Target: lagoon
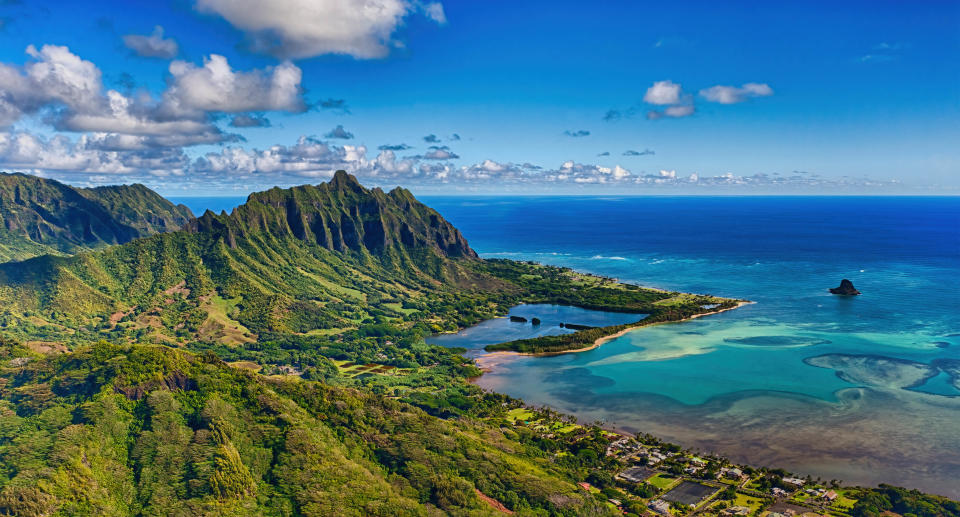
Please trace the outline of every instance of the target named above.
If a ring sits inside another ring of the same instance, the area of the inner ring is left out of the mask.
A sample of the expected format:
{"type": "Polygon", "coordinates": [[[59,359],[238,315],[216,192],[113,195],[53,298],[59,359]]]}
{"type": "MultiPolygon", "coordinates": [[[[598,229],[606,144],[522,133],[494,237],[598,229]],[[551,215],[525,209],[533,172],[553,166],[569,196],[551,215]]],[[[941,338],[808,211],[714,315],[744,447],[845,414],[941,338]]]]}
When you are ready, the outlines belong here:
{"type": "Polygon", "coordinates": [[[451,334],[440,334],[426,338],[426,343],[451,347],[467,347],[469,355],[475,356],[481,353],[483,348],[488,345],[549,335],[558,335],[574,332],[559,325],[567,323],[597,327],[617,325],[636,322],[644,318],[646,314],[621,313],[591,310],[575,307],[550,304],[521,304],[510,309],[505,317],[492,319],[451,334]],[[509,320],[510,316],[524,317],[528,322],[517,322],[509,320]],[[534,317],[541,321],[540,325],[535,325],[531,322],[534,317]]]}

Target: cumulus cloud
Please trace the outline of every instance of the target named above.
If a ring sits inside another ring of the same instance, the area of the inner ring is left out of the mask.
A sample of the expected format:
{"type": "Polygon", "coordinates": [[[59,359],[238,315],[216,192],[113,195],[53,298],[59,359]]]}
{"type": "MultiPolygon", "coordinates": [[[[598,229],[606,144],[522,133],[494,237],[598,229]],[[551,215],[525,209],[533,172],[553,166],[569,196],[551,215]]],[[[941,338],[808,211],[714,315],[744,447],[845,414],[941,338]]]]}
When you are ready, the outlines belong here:
{"type": "Polygon", "coordinates": [[[543,172],[543,179],[550,182],[565,181],[576,183],[606,183],[620,181],[630,176],[631,172],[617,164],[612,168],[591,164],[585,164],[577,163],[571,160],[563,163],[558,169],[543,172]]]}
{"type": "Polygon", "coordinates": [[[84,60],[70,52],[67,47],[61,46],[45,45],[39,50],[30,44],[25,51],[35,61],[29,62],[22,67],[0,64],[0,126],[8,126],[26,114],[32,114],[49,105],[55,104],[75,110],[95,110],[102,104],[102,73],[92,62],[84,60]]]}
{"type": "Polygon", "coordinates": [[[487,159],[471,165],[455,166],[418,157],[398,158],[392,150],[383,150],[374,158],[368,158],[366,146],[338,146],[309,137],[302,136],[292,145],[275,145],[265,149],[247,149],[237,146],[229,146],[191,160],[181,149],[138,147],[137,140],[113,135],[83,135],[74,141],[62,135],[46,138],[22,132],[0,133],[0,167],[78,181],[78,174],[95,183],[126,181],[155,181],[157,177],[179,176],[210,185],[237,185],[240,180],[264,186],[303,183],[305,178],[328,178],[341,169],[373,181],[384,180],[403,184],[524,185],[616,185],[620,188],[636,185],[652,186],[787,187],[883,187],[897,183],[853,178],[827,179],[794,171],[792,175],[758,174],[743,176],[727,173],[714,176],[704,176],[695,172],[683,176],[675,170],[662,169],[658,173],[637,175],[618,164],[612,167],[568,161],[555,168],[544,168],[528,163],[518,164],[487,159]]]}
{"type": "MultiPolygon", "coordinates": [[[[269,54],[282,59],[300,59],[326,54],[344,54],[359,58],[377,58],[385,56],[394,45],[393,34],[406,16],[416,10],[416,4],[403,0],[196,0],[196,9],[201,12],[219,15],[247,35],[252,50],[269,54]]],[[[441,24],[446,20],[441,3],[434,2],[424,5],[421,10],[427,17],[441,24]]]]}
{"type": "Polygon", "coordinates": [[[167,89],[157,99],[144,91],[132,96],[112,89],[104,91],[102,73],[96,65],[79,57],[63,46],[46,45],[38,49],[30,45],[26,51],[32,59],[22,66],[0,64],[0,127],[8,127],[25,116],[41,113],[44,121],[61,131],[107,133],[126,136],[113,140],[136,143],[139,148],[206,144],[239,141],[238,135],[225,133],[214,124],[212,113],[247,114],[248,118],[238,117],[233,125],[240,128],[258,117],[248,113],[275,110],[298,112],[305,110],[300,83],[300,69],[288,62],[272,68],[243,72],[233,71],[223,56],[210,56],[201,68],[182,61],[175,61],[169,66],[172,76],[167,89]]]}
{"type": "Polygon", "coordinates": [[[261,115],[255,114],[248,114],[242,113],[233,116],[231,119],[230,126],[238,128],[263,127],[271,127],[271,123],[269,119],[261,115]]]}
{"type": "Polygon", "coordinates": [[[193,170],[199,173],[225,174],[229,175],[248,174],[290,173],[303,176],[331,176],[338,169],[354,171],[363,163],[366,148],[362,146],[348,146],[336,147],[308,137],[300,137],[295,145],[290,146],[276,145],[264,150],[248,150],[237,147],[228,147],[218,152],[212,152],[198,158],[193,165],[193,170]]]}
{"type": "Polygon", "coordinates": [[[584,137],[590,135],[590,131],[586,130],[567,130],[563,132],[566,136],[573,137],[584,137]]]}
{"type": "Polygon", "coordinates": [[[746,83],[739,87],[719,85],[700,90],[700,96],[709,101],[724,104],[733,104],[743,102],[750,98],[770,96],[774,94],[771,87],[764,83],[746,83]]]}
{"type": "Polygon", "coordinates": [[[338,125],[330,131],[324,135],[325,138],[338,139],[350,139],[355,138],[353,134],[345,130],[342,125],[338,125]]]}
{"type": "Polygon", "coordinates": [[[439,143],[441,140],[434,134],[430,134],[423,137],[423,140],[428,143],[439,143]]]}
{"type": "Polygon", "coordinates": [[[623,156],[637,156],[654,155],[655,153],[654,151],[649,149],[642,150],[644,151],[628,150],[623,152],[623,156]]]}
{"type": "Polygon", "coordinates": [[[665,105],[678,104],[681,99],[682,90],[681,85],[668,80],[654,82],[652,86],[648,88],[643,98],[644,102],[655,105],[665,105]]]}
{"type": "Polygon", "coordinates": [[[124,44],[139,56],[166,59],[173,59],[180,51],[177,43],[173,38],[163,39],[164,30],[162,26],[156,25],[152,34],[148,36],[135,34],[131,34],[123,36],[124,44]]]}
{"type": "Polygon", "coordinates": [[[453,152],[446,146],[431,146],[428,151],[421,158],[429,160],[442,160],[457,159],[460,157],[453,152]]]}
{"type": "Polygon", "coordinates": [[[302,72],[296,65],[286,62],[274,67],[246,72],[234,71],[224,56],[214,54],[205,59],[202,67],[183,61],[175,61],[170,64],[169,71],[172,77],[170,86],[164,94],[164,102],[169,110],[176,112],[188,110],[212,112],[235,113],[250,111],[282,111],[298,113],[306,110],[301,84],[302,72]]]}
{"type": "Polygon", "coordinates": [[[23,132],[13,133],[0,133],[0,165],[7,169],[31,172],[50,172],[116,174],[131,174],[154,173],[159,175],[182,174],[190,161],[180,149],[107,150],[99,146],[96,140],[85,135],[74,142],[61,134],[48,139],[23,132]]]}

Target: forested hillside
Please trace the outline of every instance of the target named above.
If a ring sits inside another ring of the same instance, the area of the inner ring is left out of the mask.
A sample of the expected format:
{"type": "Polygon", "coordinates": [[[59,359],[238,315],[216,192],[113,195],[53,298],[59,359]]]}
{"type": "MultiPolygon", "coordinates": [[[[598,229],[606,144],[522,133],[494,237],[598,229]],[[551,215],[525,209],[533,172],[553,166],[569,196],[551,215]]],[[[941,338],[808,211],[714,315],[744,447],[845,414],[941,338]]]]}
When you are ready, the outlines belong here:
{"type": "Polygon", "coordinates": [[[27,516],[54,515],[310,515],[322,516],[501,515],[485,498],[507,501],[519,514],[612,515],[610,508],[576,488],[572,479],[575,469],[555,464],[540,450],[507,437],[499,428],[478,421],[437,419],[410,405],[380,396],[289,377],[266,377],[228,366],[211,353],[202,357],[160,346],[122,347],[101,343],[65,355],[41,357],[7,341],[0,348],[3,360],[0,385],[0,514],[27,516]]]}
{"type": "Polygon", "coordinates": [[[56,181],[23,174],[0,174],[0,261],[21,260],[49,253],[60,255],[69,254],[128,242],[137,238],[161,232],[175,230],[194,216],[186,206],[174,204],[142,185],[100,187],[91,189],[77,188],[56,181]]]}

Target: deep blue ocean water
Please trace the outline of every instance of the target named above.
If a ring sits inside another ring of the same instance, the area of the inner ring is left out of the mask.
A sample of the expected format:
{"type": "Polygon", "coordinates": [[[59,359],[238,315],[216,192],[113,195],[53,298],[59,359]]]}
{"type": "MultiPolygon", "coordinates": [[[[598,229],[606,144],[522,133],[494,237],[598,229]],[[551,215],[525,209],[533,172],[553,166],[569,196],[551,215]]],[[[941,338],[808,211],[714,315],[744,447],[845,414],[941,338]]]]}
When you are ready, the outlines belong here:
{"type": "MultiPolygon", "coordinates": [[[[691,447],[720,452],[742,462],[785,467],[799,473],[866,484],[887,482],[960,497],[960,381],[938,366],[960,359],[960,197],[423,197],[424,201],[457,226],[481,255],[562,265],[651,287],[748,299],[756,304],[691,321],[636,330],[588,352],[550,357],[481,354],[479,344],[504,338],[505,322],[489,322],[460,341],[444,336],[443,344],[472,348],[489,371],[477,381],[479,385],[628,431],[646,431],[691,447]],[[845,298],[827,292],[846,277],[864,294],[845,298]]],[[[245,198],[174,198],[200,214],[206,208],[229,210],[245,198]]]]}

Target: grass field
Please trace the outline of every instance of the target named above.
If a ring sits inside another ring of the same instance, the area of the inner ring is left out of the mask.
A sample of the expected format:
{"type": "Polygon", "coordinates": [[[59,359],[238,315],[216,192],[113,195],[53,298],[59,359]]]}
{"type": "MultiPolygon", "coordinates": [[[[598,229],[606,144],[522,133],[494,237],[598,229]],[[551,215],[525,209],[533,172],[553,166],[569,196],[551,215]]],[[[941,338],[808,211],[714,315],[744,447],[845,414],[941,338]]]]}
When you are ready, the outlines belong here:
{"type": "Polygon", "coordinates": [[[515,423],[518,421],[523,422],[527,422],[534,416],[533,412],[525,408],[516,408],[508,411],[506,418],[510,423],[515,423]]]}
{"type": "Polygon", "coordinates": [[[646,481],[659,489],[664,490],[674,485],[678,480],[678,478],[674,478],[667,475],[660,473],[646,481]]]}
{"type": "Polygon", "coordinates": [[[752,513],[756,511],[763,505],[763,500],[755,497],[749,496],[739,493],[737,493],[736,497],[732,503],[732,506],[740,506],[749,507],[752,513]]]}

